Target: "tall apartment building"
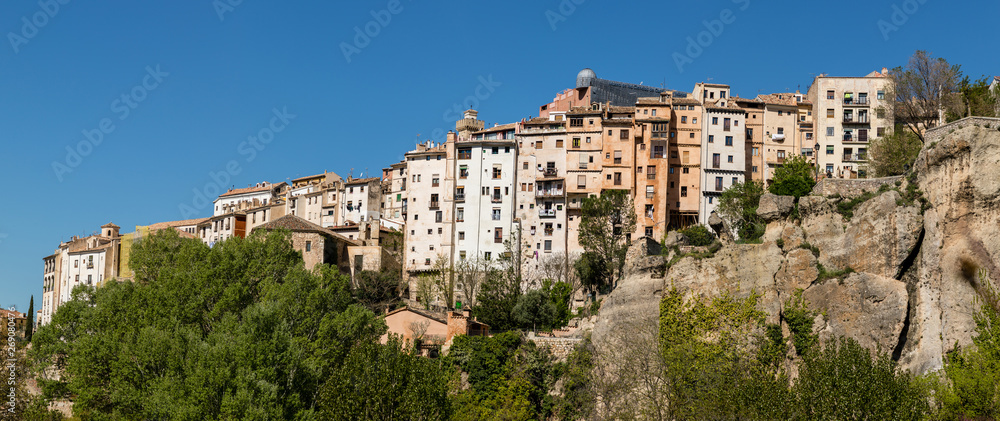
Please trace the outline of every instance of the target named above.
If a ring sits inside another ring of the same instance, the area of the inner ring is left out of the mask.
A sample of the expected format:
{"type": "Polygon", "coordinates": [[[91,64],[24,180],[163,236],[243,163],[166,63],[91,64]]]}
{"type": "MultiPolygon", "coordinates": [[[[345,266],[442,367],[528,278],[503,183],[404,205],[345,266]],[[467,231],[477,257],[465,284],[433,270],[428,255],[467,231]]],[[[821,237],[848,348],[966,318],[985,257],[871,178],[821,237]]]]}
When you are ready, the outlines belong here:
{"type": "Polygon", "coordinates": [[[514,238],[514,217],[516,190],[514,186],[517,175],[516,160],[518,150],[515,138],[518,124],[510,124],[472,132],[476,128],[482,128],[482,121],[470,122],[476,115],[474,111],[466,112],[466,118],[459,122],[455,146],[457,153],[454,204],[455,208],[454,249],[456,256],[451,260],[455,262],[471,258],[495,259],[503,256],[506,250],[505,241],[514,238]]]}
{"type": "MultiPolygon", "coordinates": [[[[671,157],[668,175],[669,180],[667,202],[669,220],[667,226],[668,230],[684,228],[698,223],[698,213],[700,205],[701,189],[701,154],[703,106],[698,100],[691,98],[675,98],[671,99],[671,134],[669,150],[671,157]],[[679,158],[674,158],[675,152],[679,158]]],[[[648,167],[644,170],[637,168],[637,176],[644,171],[647,178],[654,177],[656,169],[651,173],[648,167]]]]}
{"type": "Polygon", "coordinates": [[[665,92],[659,96],[651,98],[640,98],[634,108],[633,139],[628,139],[627,145],[634,150],[632,162],[628,162],[625,166],[633,182],[630,189],[634,196],[635,211],[637,216],[637,232],[633,234],[633,238],[643,235],[658,239],[663,239],[669,222],[671,189],[677,187],[677,180],[671,180],[679,168],[681,157],[680,149],[677,145],[677,131],[671,129],[671,96],[665,92]]]}
{"type": "Polygon", "coordinates": [[[377,177],[354,179],[349,177],[343,184],[342,199],[340,203],[343,217],[338,225],[356,225],[366,221],[379,220],[381,216],[381,206],[382,196],[381,179],[377,177]]]}
{"type": "Polygon", "coordinates": [[[381,216],[383,224],[390,228],[399,229],[403,229],[405,225],[405,220],[403,217],[406,201],[406,162],[402,161],[383,169],[382,186],[383,191],[382,195],[381,216]]]}
{"type": "Polygon", "coordinates": [[[823,74],[815,78],[808,92],[808,99],[814,106],[814,120],[819,148],[817,158],[821,172],[829,177],[846,178],[864,178],[868,176],[867,160],[868,144],[874,138],[883,136],[892,130],[892,116],[888,109],[892,105],[886,95],[891,83],[887,69],[883,68],[881,72],[875,71],[863,77],[831,77],[823,74]]]}
{"type": "Polygon", "coordinates": [[[419,275],[431,272],[435,263],[439,258],[451,263],[454,221],[453,208],[455,185],[455,176],[452,172],[454,157],[454,142],[438,143],[429,141],[423,144],[418,144],[416,149],[405,154],[408,178],[406,190],[408,202],[402,213],[406,222],[404,237],[403,269],[405,278],[411,282],[411,292],[415,287],[413,282],[419,275]]]}
{"type": "MultiPolygon", "coordinates": [[[[713,97],[718,94],[718,98],[703,101],[705,112],[703,117],[702,162],[702,199],[699,211],[699,222],[706,225],[709,217],[718,205],[718,199],[722,192],[734,184],[744,182],[746,173],[746,138],[745,123],[746,111],[738,106],[729,96],[729,85],[711,85],[701,92],[702,99],[706,93],[713,97]]],[[[697,85],[695,91],[700,90],[697,85]]]]}
{"type": "MultiPolygon", "coordinates": [[[[577,181],[568,174],[568,168],[577,169],[577,161],[570,162],[567,152],[566,112],[554,112],[543,118],[536,118],[522,122],[522,127],[517,135],[518,144],[515,217],[520,223],[520,235],[529,258],[525,259],[522,266],[522,274],[534,278],[547,260],[561,261],[565,263],[573,251],[568,248],[566,223],[571,216],[571,207],[575,206],[578,212],[581,196],[573,199],[573,205],[569,205],[567,184],[577,181]]],[[[583,145],[585,135],[575,135],[571,148],[583,145]]],[[[588,144],[593,142],[592,135],[585,140],[588,144]]],[[[580,176],[578,172],[573,177],[580,176]]]]}

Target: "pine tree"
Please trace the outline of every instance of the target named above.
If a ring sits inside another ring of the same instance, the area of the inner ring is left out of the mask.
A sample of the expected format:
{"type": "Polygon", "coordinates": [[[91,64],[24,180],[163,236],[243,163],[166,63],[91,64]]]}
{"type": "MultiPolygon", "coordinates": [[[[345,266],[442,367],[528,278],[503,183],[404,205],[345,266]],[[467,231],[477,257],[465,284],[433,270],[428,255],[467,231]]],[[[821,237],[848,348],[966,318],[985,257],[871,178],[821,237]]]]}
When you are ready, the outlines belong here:
{"type": "Polygon", "coordinates": [[[26,315],[26,321],[25,340],[30,342],[32,336],[34,325],[34,318],[35,314],[34,309],[33,295],[32,294],[30,301],[28,312],[26,315]]]}

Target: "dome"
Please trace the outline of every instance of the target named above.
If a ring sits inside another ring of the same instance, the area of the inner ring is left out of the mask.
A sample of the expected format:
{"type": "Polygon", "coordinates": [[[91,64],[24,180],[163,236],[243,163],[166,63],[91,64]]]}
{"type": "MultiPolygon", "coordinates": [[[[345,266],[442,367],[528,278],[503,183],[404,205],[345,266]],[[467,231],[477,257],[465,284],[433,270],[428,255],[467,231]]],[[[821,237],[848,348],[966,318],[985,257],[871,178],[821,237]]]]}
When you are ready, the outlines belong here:
{"type": "Polygon", "coordinates": [[[577,78],[576,83],[576,87],[581,88],[591,86],[592,82],[597,78],[596,74],[593,70],[589,68],[585,68],[579,72],[577,78]]]}

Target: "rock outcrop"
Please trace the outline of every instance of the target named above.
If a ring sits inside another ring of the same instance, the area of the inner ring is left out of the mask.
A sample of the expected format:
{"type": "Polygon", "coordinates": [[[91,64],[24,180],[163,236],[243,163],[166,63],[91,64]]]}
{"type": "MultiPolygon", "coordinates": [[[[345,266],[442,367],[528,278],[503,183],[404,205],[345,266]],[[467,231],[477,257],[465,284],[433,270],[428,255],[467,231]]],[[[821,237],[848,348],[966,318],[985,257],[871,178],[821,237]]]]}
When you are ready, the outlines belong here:
{"type": "MultiPolygon", "coordinates": [[[[842,335],[854,339],[864,346],[891,354],[905,368],[919,374],[942,368],[944,354],[955,345],[969,345],[974,332],[980,269],[995,288],[1000,281],[1000,131],[964,124],[946,133],[938,128],[938,138],[925,147],[915,165],[915,174],[896,185],[887,181],[875,196],[842,215],[837,204],[848,199],[809,195],[798,200],[799,221],[785,219],[795,203],[771,194],[762,198],[758,213],[769,223],[762,244],[734,244],[731,238],[723,237],[724,246],[713,255],[699,254],[680,258],[663,272],[664,257],[645,257],[643,250],[655,249],[648,244],[637,244],[632,252],[626,277],[605,300],[592,337],[598,342],[624,323],[656,323],[662,290],[675,286],[687,294],[711,297],[730,292],[739,297],[760,294],[760,307],[768,313],[768,322],[779,322],[785,304],[799,289],[811,308],[822,313],[814,327],[823,342],[842,335]],[[832,277],[831,272],[850,268],[855,272],[832,277]]],[[[718,232],[725,234],[725,225],[716,217],[709,223],[718,232]]]]}

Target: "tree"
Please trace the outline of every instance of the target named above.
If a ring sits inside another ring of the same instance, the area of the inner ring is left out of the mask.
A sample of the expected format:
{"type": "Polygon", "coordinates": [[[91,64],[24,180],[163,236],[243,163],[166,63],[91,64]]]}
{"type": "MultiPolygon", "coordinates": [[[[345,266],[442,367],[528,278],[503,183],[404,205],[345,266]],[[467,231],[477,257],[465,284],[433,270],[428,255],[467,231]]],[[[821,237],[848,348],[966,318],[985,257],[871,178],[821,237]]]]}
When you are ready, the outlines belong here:
{"type": "Polygon", "coordinates": [[[435,261],[430,275],[434,286],[439,297],[444,301],[446,308],[453,308],[455,305],[456,282],[455,271],[447,256],[439,255],[435,261]]]}
{"type": "Polygon", "coordinates": [[[802,156],[796,156],[776,169],[774,177],[768,189],[770,193],[777,195],[788,196],[793,196],[797,198],[810,194],[816,183],[813,165],[802,156]]]}
{"type": "Polygon", "coordinates": [[[764,232],[764,226],[757,212],[760,198],[764,191],[762,183],[755,181],[734,184],[723,192],[718,202],[717,212],[743,240],[751,240],[759,238],[764,232]]]}
{"type": "Polygon", "coordinates": [[[583,198],[581,220],[579,230],[579,242],[587,252],[593,253],[592,258],[599,257],[608,270],[597,273],[608,276],[601,281],[602,286],[612,286],[623,276],[625,260],[630,241],[631,234],[635,231],[637,220],[631,194],[628,190],[606,190],[598,197],[583,198]]]}
{"type": "Polygon", "coordinates": [[[477,303],[477,297],[482,285],[491,271],[494,270],[492,261],[479,257],[463,260],[459,261],[455,268],[460,291],[465,301],[463,305],[469,307],[474,307],[477,303]]]}
{"type": "Polygon", "coordinates": [[[400,272],[392,270],[385,270],[381,271],[362,271],[357,273],[354,284],[352,294],[357,301],[376,314],[381,314],[396,308],[401,301],[400,296],[402,285],[400,272]]]}
{"type": "Polygon", "coordinates": [[[606,261],[606,259],[594,252],[585,252],[574,262],[574,270],[582,285],[592,291],[598,289],[610,276],[609,272],[610,268],[606,261]]]}
{"type": "Polygon", "coordinates": [[[473,309],[473,313],[484,323],[488,324],[492,329],[501,330],[515,329],[519,326],[513,316],[513,310],[522,294],[521,264],[523,255],[520,241],[516,237],[504,241],[506,252],[496,263],[496,267],[488,271],[477,295],[477,305],[473,309]]]}
{"type": "Polygon", "coordinates": [[[36,363],[65,368],[59,384],[74,398],[73,414],[80,419],[317,419],[319,390],[338,370],[356,346],[375,343],[387,328],[377,316],[352,300],[349,277],[326,264],[307,272],[300,253],[293,249],[288,232],[276,232],[226,240],[210,248],[195,239],[182,239],[174,230],[165,230],[145,238],[134,246],[131,257],[136,273],[136,282],[107,281],[99,290],[80,286],[73,291],[73,300],[64,304],[53,316],[52,322],[36,331],[31,352],[36,363]]]}
{"type": "Polygon", "coordinates": [[[932,57],[927,51],[918,50],[911,57],[906,67],[898,67],[890,71],[892,85],[886,97],[894,99],[893,114],[897,122],[902,122],[923,141],[922,130],[934,127],[939,118],[939,112],[944,111],[951,94],[957,92],[961,74],[960,66],[949,64],[945,59],[932,57]]]}
{"type": "Polygon", "coordinates": [[[708,246],[714,243],[716,239],[715,235],[705,226],[700,224],[695,224],[679,231],[682,234],[687,237],[691,245],[696,246],[708,246]]]}
{"type": "Polygon", "coordinates": [[[895,176],[904,174],[911,168],[923,146],[923,143],[918,135],[898,124],[895,130],[885,136],[873,139],[869,144],[869,167],[877,177],[895,176]]]}
{"type": "Polygon", "coordinates": [[[34,304],[33,295],[31,295],[28,311],[26,315],[25,340],[30,342],[33,333],[35,317],[34,304]]]}
{"type": "Polygon", "coordinates": [[[984,76],[980,79],[973,81],[966,75],[958,85],[957,102],[954,106],[950,107],[947,114],[947,121],[950,122],[964,117],[975,116],[995,117],[1000,116],[1000,109],[998,109],[998,93],[990,90],[990,82],[992,78],[984,76]]]}

